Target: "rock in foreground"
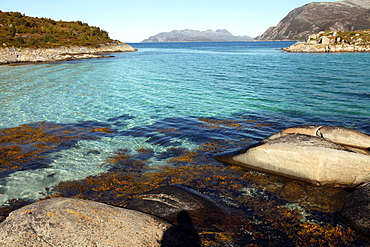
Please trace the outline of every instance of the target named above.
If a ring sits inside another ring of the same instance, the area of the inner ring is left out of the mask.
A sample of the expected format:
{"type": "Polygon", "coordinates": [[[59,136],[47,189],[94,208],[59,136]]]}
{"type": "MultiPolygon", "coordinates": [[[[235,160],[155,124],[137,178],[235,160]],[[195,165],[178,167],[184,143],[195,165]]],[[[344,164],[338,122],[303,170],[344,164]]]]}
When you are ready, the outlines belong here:
{"type": "MultiPolygon", "coordinates": [[[[288,133],[280,132],[268,138],[237,153],[227,153],[216,155],[215,158],[222,162],[240,165],[252,169],[276,174],[321,185],[328,184],[346,186],[357,186],[365,183],[370,182],[370,156],[362,152],[356,152],[349,149],[342,145],[330,141],[328,137],[335,139],[341,143],[346,142],[350,142],[350,146],[354,146],[353,139],[355,139],[359,136],[369,143],[370,136],[359,132],[343,128],[337,128],[332,126],[317,128],[313,125],[312,128],[292,128],[288,133]],[[321,133],[318,138],[315,133],[321,133]],[[353,134],[355,138],[351,138],[353,134]]],[[[364,142],[364,151],[368,148],[364,142]]]]}
{"type": "Polygon", "coordinates": [[[96,202],[66,198],[55,198],[38,202],[24,207],[12,212],[5,221],[0,224],[0,245],[14,247],[23,246],[108,246],[190,246],[185,235],[170,224],[153,216],[132,210],[115,207],[96,202]]]}
{"type": "Polygon", "coordinates": [[[228,217],[228,212],[205,195],[195,190],[177,185],[166,185],[139,195],[125,203],[125,207],[127,208],[136,210],[163,218],[171,223],[176,224],[181,228],[185,228],[189,230],[194,230],[196,229],[191,229],[193,224],[197,226],[201,225],[204,230],[206,228],[210,230],[216,225],[222,224],[225,218],[228,217]]]}
{"type": "Polygon", "coordinates": [[[347,196],[342,209],[339,214],[339,219],[357,231],[363,234],[368,237],[370,237],[370,185],[367,185],[358,189],[352,193],[347,196]]]}

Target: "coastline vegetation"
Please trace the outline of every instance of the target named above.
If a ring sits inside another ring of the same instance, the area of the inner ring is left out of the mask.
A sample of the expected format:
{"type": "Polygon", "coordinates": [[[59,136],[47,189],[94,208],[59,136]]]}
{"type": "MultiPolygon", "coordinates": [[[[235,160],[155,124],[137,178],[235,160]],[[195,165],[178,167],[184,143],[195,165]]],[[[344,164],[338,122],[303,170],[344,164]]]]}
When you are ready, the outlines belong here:
{"type": "Polygon", "coordinates": [[[310,40],[318,40],[323,37],[327,37],[331,39],[331,43],[340,43],[340,42],[349,44],[364,45],[369,45],[370,43],[370,29],[365,29],[367,30],[346,31],[337,31],[339,32],[331,31],[323,31],[319,33],[316,35],[316,39],[311,37],[310,36],[310,40]]]}
{"type": "Polygon", "coordinates": [[[81,46],[96,47],[102,44],[113,42],[106,31],[94,26],[90,26],[86,23],[79,21],[56,21],[49,18],[44,18],[30,17],[18,12],[2,12],[0,9],[0,47],[19,47],[42,48],[68,46],[81,46]]]}

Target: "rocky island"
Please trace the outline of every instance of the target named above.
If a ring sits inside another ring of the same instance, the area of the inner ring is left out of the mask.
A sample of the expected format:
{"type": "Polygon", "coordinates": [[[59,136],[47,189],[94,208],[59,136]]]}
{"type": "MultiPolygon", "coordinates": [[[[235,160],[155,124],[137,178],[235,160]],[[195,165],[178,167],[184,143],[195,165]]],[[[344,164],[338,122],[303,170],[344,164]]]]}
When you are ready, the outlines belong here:
{"type": "Polygon", "coordinates": [[[170,32],[163,32],[156,35],[152,36],[147,39],[143,40],[142,43],[151,43],[174,42],[240,42],[249,41],[253,39],[252,37],[246,35],[244,36],[236,36],[232,34],[226,29],[219,29],[215,31],[211,29],[204,31],[186,29],[184,30],[174,30],[170,32]]]}
{"type": "Polygon", "coordinates": [[[323,31],[316,34],[309,35],[305,42],[298,42],[286,48],[282,49],[289,52],[370,52],[370,29],[367,30],[362,30],[350,32],[323,31]]]}
{"type": "Polygon", "coordinates": [[[18,12],[0,12],[0,64],[32,62],[50,62],[79,59],[106,57],[103,54],[115,52],[132,52],[137,50],[132,47],[119,41],[111,39],[106,31],[102,30],[98,27],[90,26],[86,23],[79,21],[70,22],[62,21],[56,21],[46,18],[38,18],[26,16],[18,12]]]}

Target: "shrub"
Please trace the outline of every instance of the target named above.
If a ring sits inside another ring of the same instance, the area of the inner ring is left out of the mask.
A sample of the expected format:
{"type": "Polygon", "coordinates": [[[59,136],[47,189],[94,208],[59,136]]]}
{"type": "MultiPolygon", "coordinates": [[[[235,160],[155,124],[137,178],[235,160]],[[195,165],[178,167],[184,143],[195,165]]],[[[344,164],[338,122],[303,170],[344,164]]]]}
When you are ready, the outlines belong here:
{"type": "Polygon", "coordinates": [[[15,42],[21,45],[24,44],[25,44],[25,40],[22,38],[24,37],[18,36],[15,38],[15,42]]]}
{"type": "Polygon", "coordinates": [[[43,41],[49,43],[47,42],[54,43],[58,41],[58,40],[51,35],[50,34],[46,34],[43,39],[43,41]]]}

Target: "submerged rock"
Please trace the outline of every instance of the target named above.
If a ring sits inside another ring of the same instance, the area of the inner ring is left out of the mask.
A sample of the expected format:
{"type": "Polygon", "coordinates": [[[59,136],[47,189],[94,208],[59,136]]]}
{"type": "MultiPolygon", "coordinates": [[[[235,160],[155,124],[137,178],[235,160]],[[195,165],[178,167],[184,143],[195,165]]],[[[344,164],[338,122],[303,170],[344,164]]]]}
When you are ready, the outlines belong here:
{"type": "Polygon", "coordinates": [[[226,212],[219,206],[209,198],[197,191],[184,187],[176,185],[172,185],[170,186],[164,186],[139,195],[135,198],[130,200],[125,203],[125,208],[133,209],[160,217],[172,223],[181,223],[185,216],[189,217],[189,220],[195,221],[199,223],[204,222],[209,225],[212,221],[217,222],[222,222],[222,215],[226,215],[226,212]]]}
{"type": "Polygon", "coordinates": [[[315,126],[299,126],[282,131],[275,134],[257,144],[250,146],[243,150],[232,153],[225,153],[216,155],[215,159],[222,162],[240,165],[249,168],[260,171],[273,173],[279,175],[310,182],[316,184],[329,184],[345,186],[357,186],[370,181],[370,156],[365,154],[369,146],[370,136],[360,132],[339,127],[327,126],[329,127],[315,126]],[[364,152],[354,152],[343,145],[354,146],[364,150],[364,152]]]}
{"type": "Polygon", "coordinates": [[[338,216],[339,219],[343,222],[357,231],[363,234],[368,237],[370,237],[370,184],[360,188],[355,191],[347,196],[345,200],[344,205],[338,216]]]}
{"type": "Polygon", "coordinates": [[[7,246],[115,246],[192,246],[185,234],[169,223],[156,217],[136,211],[112,206],[92,201],[64,198],[55,198],[38,202],[24,207],[12,212],[5,221],[0,224],[0,246],[7,246]]]}
{"type": "Polygon", "coordinates": [[[224,208],[205,195],[192,189],[176,185],[169,186],[164,186],[139,195],[135,198],[130,200],[125,203],[125,208],[133,209],[160,217],[179,227],[184,232],[193,239],[194,243],[193,247],[201,246],[200,233],[207,234],[222,231],[220,230],[227,231],[227,229],[234,229],[242,224],[242,217],[237,213],[228,208],[224,208]],[[233,223],[231,226],[230,222],[231,218],[233,223]]]}

